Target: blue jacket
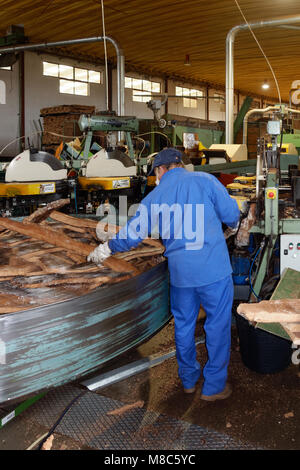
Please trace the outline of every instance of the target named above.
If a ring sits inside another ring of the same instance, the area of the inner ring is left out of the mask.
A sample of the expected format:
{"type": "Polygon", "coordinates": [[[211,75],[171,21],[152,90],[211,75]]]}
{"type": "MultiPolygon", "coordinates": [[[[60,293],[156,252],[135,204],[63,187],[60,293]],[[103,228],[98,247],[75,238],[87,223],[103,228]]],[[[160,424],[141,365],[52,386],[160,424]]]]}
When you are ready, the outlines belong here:
{"type": "Polygon", "coordinates": [[[166,249],[164,254],[168,259],[168,264],[171,284],[178,287],[197,287],[213,283],[226,277],[232,273],[229,255],[222,228],[222,223],[232,227],[236,226],[240,216],[240,212],[237,203],[229,195],[225,187],[212,175],[202,172],[189,172],[183,168],[174,168],[165,173],[161,179],[160,184],[142,200],[135,214],[109,243],[112,253],[127,251],[136,246],[157,227],[163,243],[166,249]]]}

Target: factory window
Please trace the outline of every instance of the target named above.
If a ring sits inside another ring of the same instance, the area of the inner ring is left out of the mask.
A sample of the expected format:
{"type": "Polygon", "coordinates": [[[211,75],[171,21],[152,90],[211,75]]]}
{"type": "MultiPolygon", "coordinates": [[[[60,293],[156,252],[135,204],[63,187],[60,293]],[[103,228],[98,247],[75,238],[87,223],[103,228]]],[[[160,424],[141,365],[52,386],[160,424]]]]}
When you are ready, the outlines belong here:
{"type": "Polygon", "coordinates": [[[133,101],[140,102],[146,102],[150,101],[152,93],[160,93],[161,89],[161,83],[148,80],[140,79],[129,77],[125,77],[125,87],[132,89],[132,97],[133,101]]]}
{"type": "Polygon", "coordinates": [[[183,97],[183,106],[186,107],[193,108],[197,108],[197,97],[201,97],[204,95],[203,91],[195,89],[186,88],[178,86],[176,86],[175,91],[175,95],[179,97],[183,97]]]}
{"type": "Polygon", "coordinates": [[[0,104],[6,104],[6,86],[4,81],[0,80],[0,104]]]}
{"type": "Polygon", "coordinates": [[[89,84],[92,83],[101,84],[101,73],[97,71],[73,67],[71,66],[46,62],[43,62],[43,75],[48,76],[59,78],[59,92],[62,93],[72,94],[85,96],[89,96],[89,84]]]}
{"type": "Polygon", "coordinates": [[[73,94],[77,95],[88,96],[89,92],[88,83],[74,81],[68,80],[60,79],[59,84],[59,89],[60,93],[73,94]]]}
{"type": "Polygon", "coordinates": [[[214,93],[214,100],[217,104],[218,103],[224,104],[225,100],[225,98],[223,94],[218,93],[214,93]]]}

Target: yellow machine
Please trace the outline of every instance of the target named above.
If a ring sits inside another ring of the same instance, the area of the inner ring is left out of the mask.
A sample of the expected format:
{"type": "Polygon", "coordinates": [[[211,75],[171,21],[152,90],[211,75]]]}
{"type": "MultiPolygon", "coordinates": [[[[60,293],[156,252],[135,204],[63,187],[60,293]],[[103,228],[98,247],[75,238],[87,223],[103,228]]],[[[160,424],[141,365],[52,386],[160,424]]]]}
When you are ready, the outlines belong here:
{"type": "Polygon", "coordinates": [[[79,176],[78,181],[81,189],[89,191],[97,187],[102,189],[106,191],[110,191],[129,188],[131,187],[131,178],[129,177],[126,178],[122,177],[117,178],[115,177],[87,177],[79,176]]]}
{"type": "Polygon", "coordinates": [[[239,176],[234,179],[234,183],[238,183],[242,185],[255,185],[256,180],[256,176],[255,175],[253,176],[239,176]]]}
{"type": "Polygon", "coordinates": [[[55,182],[47,181],[49,182],[37,183],[0,183],[0,197],[8,197],[6,198],[21,196],[31,196],[49,194],[54,194],[56,191],[56,186],[55,182]]]}
{"type": "Polygon", "coordinates": [[[136,160],[131,137],[131,133],[137,133],[138,129],[138,122],[134,117],[117,116],[113,114],[102,113],[104,114],[88,116],[81,114],[78,124],[81,131],[85,134],[84,145],[77,160],[73,160],[73,168],[75,163],[79,162],[78,173],[77,202],[80,210],[86,208],[94,210],[100,203],[109,201],[116,204],[120,195],[127,196],[131,202],[139,201],[140,197],[142,181],[140,175],[138,162],[136,160]],[[97,150],[93,154],[94,137],[94,133],[102,131],[102,141],[97,150]]]}
{"type": "MultiPolygon", "coordinates": [[[[280,152],[281,154],[294,155],[298,155],[298,152],[294,144],[290,143],[282,143],[280,152]]],[[[271,148],[273,144],[269,143],[267,145],[268,148],[271,148]]]]}
{"type": "Polygon", "coordinates": [[[67,178],[67,171],[59,160],[49,153],[40,151],[33,149],[28,149],[15,157],[9,164],[5,173],[5,181],[0,183],[0,210],[10,215],[26,215],[36,208],[41,204],[50,202],[56,199],[64,198],[68,196],[69,188],[67,178]]]}
{"type": "Polygon", "coordinates": [[[231,197],[231,198],[235,199],[240,209],[243,213],[247,205],[247,204],[251,197],[255,195],[256,189],[256,176],[239,176],[234,179],[233,183],[227,185],[226,187],[231,197]]]}
{"type": "Polygon", "coordinates": [[[232,195],[231,194],[231,198],[235,200],[237,200],[236,201],[241,212],[244,212],[247,206],[248,200],[249,202],[249,197],[242,196],[236,195],[238,196],[232,195]]]}

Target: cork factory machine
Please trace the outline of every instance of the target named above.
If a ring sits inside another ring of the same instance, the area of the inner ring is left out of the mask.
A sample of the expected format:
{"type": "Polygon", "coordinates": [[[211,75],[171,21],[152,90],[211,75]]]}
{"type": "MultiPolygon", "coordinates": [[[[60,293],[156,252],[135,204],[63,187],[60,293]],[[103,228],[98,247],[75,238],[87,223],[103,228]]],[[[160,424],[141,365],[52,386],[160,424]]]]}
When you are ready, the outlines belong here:
{"type": "Polygon", "coordinates": [[[236,299],[254,302],[270,298],[279,280],[287,267],[300,272],[300,175],[299,156],[294,146],[282,143],[282,119],[285,113],[293,110],[283,110],[279,107],[274,111],[272,120],[268,121],[266,136],[257,140],[256,175],[242,176],[237,177],[232,184],[226,185],[230,195],[245,205],[245,212],[238,231],[228,242],[231,254],[236,299]]]}
{"type": "MultiPolygon", "coordinates": [[[[119,117],[112,113],[105,113],[97,115],[81,115],[78,121],[78,126],[83,138],[76,138],[71,142],[62,142],[57,147],[54,154],[30,147],[19,154],[8,164],[4,164],[0,173],[0,212],[8,216],[26,216],[39,207],[57,199],[71,197],[71,213],[96,213],[98,205],[107,202],[117,206],[119,195],[126,195],[130,203],[139,202],[144,195],[155,187],[155,180],[146,177],[156,151],[149,154],[151,149],[143,139],[139,138],[138,130],[143,124],[135,117],[119,117]]],[[[238,169],[245,171],[249,165],[253,169],[253,162],[247,163],[246,145],[233,145],[224,150],[222,145],[217,143],[220,136],[216,139],[215,130],[204,130],[208,148],[204,148],[204,157],[193,159],[183,151],[183,160],[187,170],[215,171],[239,173],[238,169]],[[242,161],[234,162],[242,150],[242,161]]],[[[187,127],[179,126],[180,132],[192,130],[187,127]]],[[[152,139],[153,131],[148,132],[152,139]]],[[[164,145],[168,144],[165,138],[164,145]]]]}
{"type": "MultiPolygon", "coordinates": [[[[243,158],[239,161],[234,162],[235,158],[225,158],[224,163],[210,164],[200,164],[185,156],[184,163],[189,171],[208,171],[216,175],[221,174],[238,175],[232,182],[226,185],[230,194],[237,202],[243,214],[239,230],[235,236],[228,239],[228,245],[231,256],[236,300],[243,300],[268,298],[285,267],[291,267],[300,271],[300,206],[299,184],[300,179],[299,158],[296,147],[291,143],[283,143],[281,120],[288,111],[279,107],[274,109],[274,118],[268,123],[267,137],[258,139],[257,159],[248,161],[243,158]],[[250,164],[256,165],[256,173],[249,172],[250,164]]],[[[5,173],[5,182],[0,183],[0,200],[3,210],[10,211],[14,215],[27,215],[20,213],[13,213],[14,207],[17,212],[23,206],[29,211],[32,204],[37,206],[62,197],[71,196],[72,212],[95,213],[99,204],[107,202],[117,205],[119,195],[126,195],[130,203],[138,202],[153,187],[147,180],[147,172],[149,168],[149,158],[139,158],[141,152],[137,151],[135,136],[138,132],[138,120],[133,117],[120,117],[103,113],[103,115],[81,116],[78,123],[80,129],[84,134],[84,138],[78,147],[71,143],[62,145],[56,156],[32,149],[26,150],[12,160],[5,173]],[[99,132],[103,133],[106,142],[100,146],[93,137],[99,132]],[[119,141],[127,142],[121,147],[119,141]]],[[[233,152],[244,152],[245,145],[232,145],[230,149],[218,143],[207,150],[208,154],[229,155],[233,152]]]]}
{"type": "Polygon", "coordinates": [[[8,215],[25,215],[31,212],[38,206],[68,195],[72,197],[75,213],[82,205],[82,212],[95,212],[95,206],[108,200],[112,200],[121,194],[125,194],[133,200],[139,197],[140,189],[139,167],[134,160],[134,151],[131,137],[131,133],[137,133],[138,122],[135,118],[119,117],[112,115],[88,116],[82,115],[78,123],[80,130],[85,133],[84,139],[78,148],[65,143],[57,150],[55,156],[49,153],[30,148],[15,157],[6,168],[5,181],[0,182],[0,200],[2,212],[6,211],[8,215]],[[101,147],[93,138],[94,132],[99,130],[106,134],[105,146],[101,147]],[[126,136],[127,154],[125,148],[119,149],[116,133],[126,136]]]}

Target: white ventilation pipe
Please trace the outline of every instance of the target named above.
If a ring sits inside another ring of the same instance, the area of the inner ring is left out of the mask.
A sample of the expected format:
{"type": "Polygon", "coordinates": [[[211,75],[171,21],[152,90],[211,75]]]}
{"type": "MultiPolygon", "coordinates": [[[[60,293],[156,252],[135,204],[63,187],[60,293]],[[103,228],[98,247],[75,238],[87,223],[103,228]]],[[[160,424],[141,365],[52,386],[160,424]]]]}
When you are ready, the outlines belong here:
{"type": "MultiPolygon", "coordinates": [[[[276,106],[269,106],[269,107],[262,109],[259,108],[250,110],[246,113],[243,122],[243,144],[247,145],[248,124],[248,120],[251,115],[254,114],[263,114],[272,111],[279,112],[280,114],[281,110],[280,107],[276,106]]],[[[300,114],[300,110],[295,109],[291,108],[285,108],[284,107],[283,112],[287,113],[296,114],[300,114]]]]}
{"type": "MultiPolygon", "coordinates": [[[[228,33],[226,39],[226,113],[225,117],[226,125],[225,132],[226,144],[234,144],[234,43],[236,35],[238,32],[249,29],[247,24],[242,24],[233,27],[228,33]]],[[[265,27],[280,26],[297,22],[300,22],[300,16],[294,16],[294,17],[263,21],[255,23],[248,23],[252,29],[265,27]]]]}
{"type": "MultiPolygon", "coordinates": [[[[20,45],[16,46],[4,47],[0,48],[0,54],[23,51],[54,47],[65,46],[87,43],[97,42],[104,41],[104,36],[96,36],[98,37],[93,37],[60,41],[52,42],[48,42],[33,44],[20,45]]],[[[117,87],[118,91],[117,104],[117,114],[120,116],[124,116],[124,101],[125,97],[124,93],[125,81],[125,60],[123,52],[116,41],[112,38],[108,36],[105,36],[105,40],[109,41],[115,48],[117,56],[117,87]]]]}
{"type": "Polygon", "coordinates": [[[248,111],[245,115],[243,122],[243,144],[247,145],[248,123],[248,120],[251,115],[254,114],[263,114],[270,111],[275,111],[275,110],[279,111],[278,107],[273,106],[269,106],[269,107],[262,109],[256,108],[258,109],[252,109],[248,111]]]}

